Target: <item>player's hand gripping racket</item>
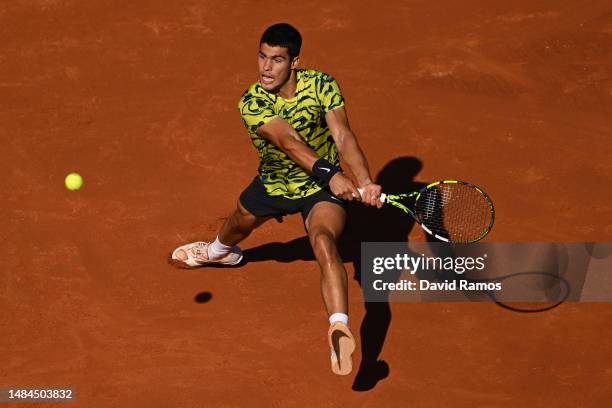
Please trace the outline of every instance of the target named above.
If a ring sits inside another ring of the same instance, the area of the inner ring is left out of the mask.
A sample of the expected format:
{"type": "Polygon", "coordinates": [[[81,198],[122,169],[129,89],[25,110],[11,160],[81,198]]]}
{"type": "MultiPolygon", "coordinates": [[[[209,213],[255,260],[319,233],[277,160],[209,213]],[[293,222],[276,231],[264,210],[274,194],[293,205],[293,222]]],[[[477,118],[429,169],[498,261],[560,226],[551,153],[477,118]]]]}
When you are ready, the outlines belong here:
{"type": "MultiPolygon", "coordinates": [[[[472,243],[483,239],[491,230],[494,220],[494,206],[489,196],[480,188],[470,183],[454,180],[444,180],[434,182],[417,191],[397,195],[381,194],[380,201],[400,209],[411,216],[427,233],[440,240],[452,243],[472,243]]],[[[359,193],[363,194],[363,189],[359,189],[359,193]]]]}

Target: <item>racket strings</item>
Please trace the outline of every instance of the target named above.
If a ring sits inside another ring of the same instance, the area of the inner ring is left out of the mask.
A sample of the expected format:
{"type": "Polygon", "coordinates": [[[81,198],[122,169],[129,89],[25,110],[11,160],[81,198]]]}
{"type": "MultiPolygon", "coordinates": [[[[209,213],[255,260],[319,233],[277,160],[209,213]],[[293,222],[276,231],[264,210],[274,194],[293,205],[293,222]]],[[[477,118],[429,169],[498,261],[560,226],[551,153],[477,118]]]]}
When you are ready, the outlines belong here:
{"type": "Polygon", "coordinates": [[[492,218],[491,209],[485,196],[472,186],[459,184],[440,184],[424,191],[416,202],[415,208],[417,216],[421,219],[423,225],[432,230],[433,233],[456,242],[468,242],[478,239],[489,229],[492,218]]]}

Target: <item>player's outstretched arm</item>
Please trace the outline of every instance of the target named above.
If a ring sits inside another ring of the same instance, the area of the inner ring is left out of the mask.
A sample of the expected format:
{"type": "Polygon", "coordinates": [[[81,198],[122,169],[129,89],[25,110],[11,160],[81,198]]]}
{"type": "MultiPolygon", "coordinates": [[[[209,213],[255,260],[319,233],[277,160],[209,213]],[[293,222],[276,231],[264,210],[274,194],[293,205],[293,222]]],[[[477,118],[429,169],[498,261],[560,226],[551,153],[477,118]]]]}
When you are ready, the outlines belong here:
{"type": "Polygon", "coordinates": [[[362,201],[369,205],[374,205],[380,208],[384,204],[380,201],[381,187],[372,182],[368,165],[366,158],[357,141],[356,137],[352,131],[349,124],[347,114],[344,106],[328,111],[325,118],[338,149],[344,161],[350,168],[357,180],[358,186],[363,189],[362,201]]]}
{"type": "MultiPolygon", "coordinates": [[[[259,136],[264,137],[285,153],[293,161],[309,173],[312,174],[313,166],[320,158],[313,149],[306,145],[295,129],[284,120],[280,118],[276,118],[258,128],[257,133],[259,136]]],[[[359,192],[349,178],[339,172],[334,175],[329,182],[333,194],[346,200],[361,199],[359,192]]]]}

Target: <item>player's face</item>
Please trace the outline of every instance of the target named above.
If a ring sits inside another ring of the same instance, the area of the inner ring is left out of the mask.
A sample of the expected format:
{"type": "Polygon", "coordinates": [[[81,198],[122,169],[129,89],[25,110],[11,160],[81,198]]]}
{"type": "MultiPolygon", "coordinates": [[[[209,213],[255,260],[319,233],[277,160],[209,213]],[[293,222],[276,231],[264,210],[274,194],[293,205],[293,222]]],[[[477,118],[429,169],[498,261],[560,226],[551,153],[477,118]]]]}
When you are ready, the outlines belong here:
{"type": "Polygon", "coordinates": [[[291,74],[291,70],[297,68],[298,56],[291,61],[288,53],[288,49],[280,46],[270,46],[263,42],[260,47],[258,60],[259,78],[263,88],[268,91],[275,92],[279,90],[289,79],[291,74]]]}

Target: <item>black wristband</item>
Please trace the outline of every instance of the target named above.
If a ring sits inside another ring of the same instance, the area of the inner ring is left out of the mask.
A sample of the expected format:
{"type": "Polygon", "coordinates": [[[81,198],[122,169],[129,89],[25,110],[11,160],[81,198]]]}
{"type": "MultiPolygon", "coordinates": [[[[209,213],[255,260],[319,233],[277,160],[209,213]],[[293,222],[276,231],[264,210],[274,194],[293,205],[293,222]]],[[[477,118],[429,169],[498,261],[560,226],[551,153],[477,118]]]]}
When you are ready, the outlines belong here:
{"type": "Polygon", "coordinates": [[[320,157],[314,164],[312,168],[312,174],[319,178],[327,183],[329,183],[332,177],[337,173],[342,170],[338,167],[333,165],[326,160],[320,157]]]}

